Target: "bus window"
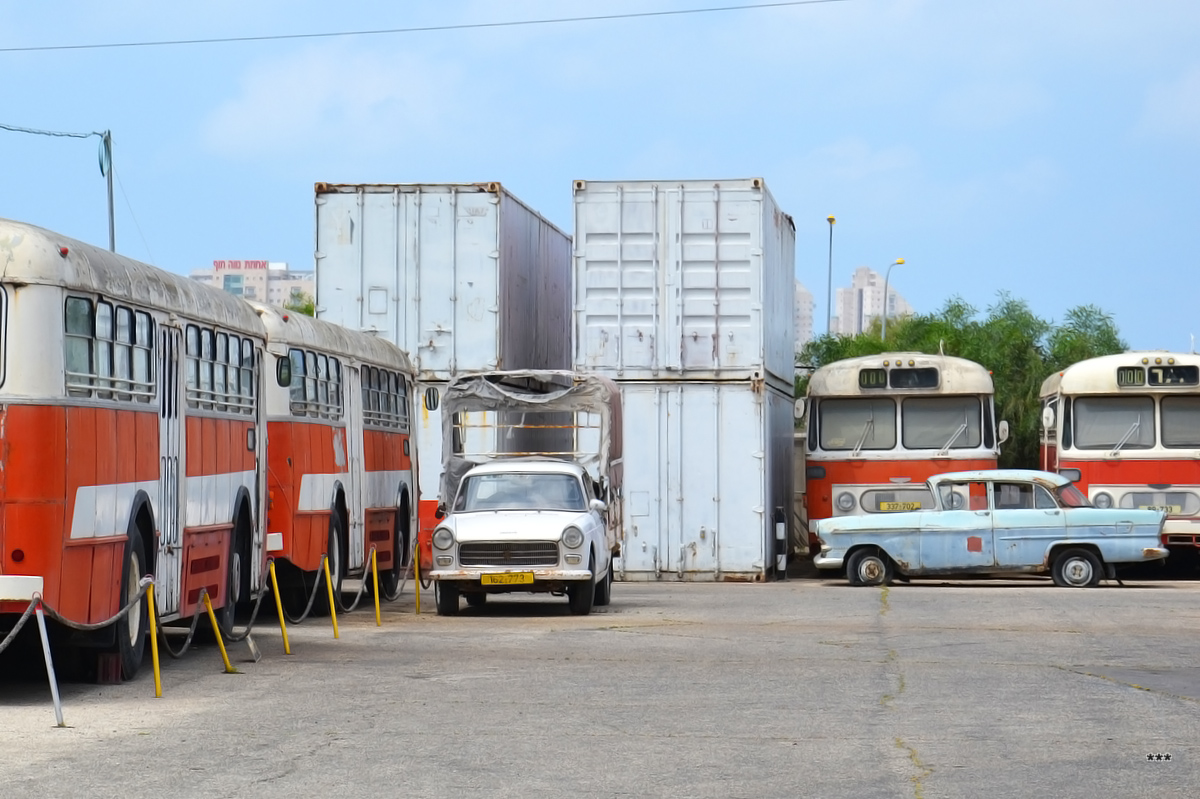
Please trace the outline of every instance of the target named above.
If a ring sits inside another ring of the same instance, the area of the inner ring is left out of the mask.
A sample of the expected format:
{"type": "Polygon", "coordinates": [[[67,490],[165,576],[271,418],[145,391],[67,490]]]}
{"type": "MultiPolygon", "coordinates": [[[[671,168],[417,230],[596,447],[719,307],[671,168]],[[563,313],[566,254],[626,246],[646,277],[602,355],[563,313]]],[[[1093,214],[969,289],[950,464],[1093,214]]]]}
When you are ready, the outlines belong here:
{"type": "Polygon", "coordinates": [[[932,449],[971,448],[980,447],[982,435],[981,405],[977,397],[939,397],[906,398],[901,405],[902,424],[902,440],[905,449],[932,449]]]}
{"type": "Polygon", "coordinates": [[[896,428],[895,405],[892,399],[877,398],[865,399],[854,398],[850,399],[826,399],[819,406],[820,419],[819,437],[822,450],[870,450],[893,449],[896,444],[896,428]]]}
{"type": "Polygon", "coordinates": [[[1162,431],[1162,444],[1166,447],[1182,447],[1193,448],[1200,447],[1200,396],[1173,396],[1163,397],[1161,405],[1162,431]]]}
{"type": "Polygon", "coordinates": [[[1096,448],[1144,449],[1152,447],[1155,441],[1154,420],[1154,403],[1152,397],[1077,397],[1074,402],[1074,447],[1085,449],[1096,448]]]}

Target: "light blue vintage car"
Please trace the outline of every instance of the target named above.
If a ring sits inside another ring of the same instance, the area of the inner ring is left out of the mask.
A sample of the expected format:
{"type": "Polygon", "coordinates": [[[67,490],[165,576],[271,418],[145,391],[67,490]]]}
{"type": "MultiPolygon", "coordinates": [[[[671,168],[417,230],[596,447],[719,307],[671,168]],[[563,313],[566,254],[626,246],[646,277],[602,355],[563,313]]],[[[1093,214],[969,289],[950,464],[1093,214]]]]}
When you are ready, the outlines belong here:
{"type": "Polygon", "coordinates": [[[1163,511],[1094,507],[1068,479],[1053,473],[1029,470],[985,470],[941,474],[926,481],[935,503],[934,509],[917,510],[823,519],[814,523],[821,550],[814,560],[817,569],[845,569],[850,585],[877,585],[890,582],[895,575],[910,576],[1009,572],[1050,573],[1057,585],[1070,587],[1095,586],[1103,576],[1114,577],[1116,564],[1163,560],[1168,554],[1160,539],[1165,517],[1163,511]]]}

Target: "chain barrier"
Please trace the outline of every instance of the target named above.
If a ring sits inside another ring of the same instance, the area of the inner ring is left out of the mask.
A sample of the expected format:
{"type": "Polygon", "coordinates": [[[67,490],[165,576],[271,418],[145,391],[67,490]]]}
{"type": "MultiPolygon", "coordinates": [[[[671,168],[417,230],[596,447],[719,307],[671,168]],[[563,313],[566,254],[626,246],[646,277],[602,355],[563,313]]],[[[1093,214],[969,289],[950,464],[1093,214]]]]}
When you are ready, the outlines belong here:
{"type": "Polygon", "coordinates": [[[404,589],[416,563],[415,557],[419,557],[418,551],[419,549],[419,541],[414,538],[410,552],[410,562],[407,568],[404,569],[402,578],[398,583],[395,593],[389,595],[386,591],[381,590],[382,598],[389,603],[394,602],[403,594],[404,589]]]}
{"type": "Polygon", "coordinates": [[[40,600],[39,596],[35,596],[14,627],[0,643],[0,653],[2,653],[12,642],[28,620],[33,614],[40,600]]]}
{"type": "Polygon", "coordinates": [[[324,564],[328,555],[323,555],[317,570],[312,591],[308,598],[306,606],[299,617],[293,618],[286,608],[287,602],[283,603],[283,613],[288,623],[298,625],[308,618],[312,611],[316,598],[319,593],[323,583],[321,577],[324,571],[324,564]]]}
{"type": "Polygon", "coordinates": [[[102,622],[87,624],[70,621],[61,615],[52,607],[42,601],[42,607],[47,616],[62,625],[75,630],[87,632],[103,629],[115,623],[127,615],[133,607],[142,600],[153,581],[152,577],[148,575],[142,578],[139,583],[139,589],[137,595],[132,599],[112,617],[102,622]]]}

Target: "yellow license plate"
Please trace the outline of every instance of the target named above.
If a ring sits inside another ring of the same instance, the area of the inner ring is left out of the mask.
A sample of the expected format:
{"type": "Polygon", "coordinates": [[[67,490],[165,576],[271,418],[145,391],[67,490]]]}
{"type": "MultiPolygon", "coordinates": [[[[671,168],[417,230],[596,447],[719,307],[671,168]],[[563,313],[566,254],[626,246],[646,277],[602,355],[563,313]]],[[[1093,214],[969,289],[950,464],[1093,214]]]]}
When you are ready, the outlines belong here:
{"type": "Polygon", "coordinates": [[[921,502],[909,502],[881,502],[879,506],[880,510],[886,512],[904,511],[921,510],[921,502]]]}
{"type": "Polygon", "coordinates": [[[1182,505],[1141,505],[1140,508],[1150,510],[1164,511],[1169,514],[1180,514],[1182,511],[1182,505]]]}
{"type": "Polygon", "coordinates": [[[534,576],[532,572],[512,572],[514,573],[488,574],[481,575],[481,585],[498,585],[531,584],[534,582],[534,576]]]}

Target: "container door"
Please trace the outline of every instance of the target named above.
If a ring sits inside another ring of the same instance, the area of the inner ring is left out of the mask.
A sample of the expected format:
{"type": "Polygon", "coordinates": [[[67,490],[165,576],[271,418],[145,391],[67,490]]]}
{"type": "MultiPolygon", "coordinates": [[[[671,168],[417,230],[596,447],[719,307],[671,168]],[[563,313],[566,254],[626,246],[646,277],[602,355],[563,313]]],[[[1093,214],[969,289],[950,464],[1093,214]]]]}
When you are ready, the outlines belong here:
{"type": "Polygon", "coordinates": [[[158,370],[160,475],[156,514],[159,533],[155,591],[160,613],[178,613],[180,606],[183,515],[185,504],[182,494],[185,440],[182,415],[186,404],[183,400],[184,384],[182,370],[181,333],[179,329],[160,325],[158,370]]]}
{"type": "Polygon", "coordinates": [[[364,403],[368,399],[362,387],[363,375],[367,374],[367,380],[373,379],[366,367],[346,364],[342,366],[343,391],[346,398],[344,419],[347,453],[346,491],[348,523],[348,543],[347,564],[350,569],[357,569],[365,563],[366,556],[365,545],[365,485],[366,481],[364,451],[364,403]]]}

